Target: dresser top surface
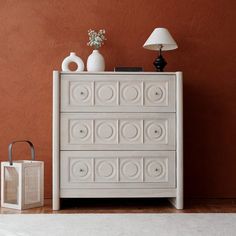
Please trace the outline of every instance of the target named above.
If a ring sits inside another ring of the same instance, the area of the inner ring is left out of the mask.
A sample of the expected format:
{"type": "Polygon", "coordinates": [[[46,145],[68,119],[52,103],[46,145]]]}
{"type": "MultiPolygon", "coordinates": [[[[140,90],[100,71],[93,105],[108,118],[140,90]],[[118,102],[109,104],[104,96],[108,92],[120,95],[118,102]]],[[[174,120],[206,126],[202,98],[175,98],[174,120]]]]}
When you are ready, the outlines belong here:
{"type": "Polygon", "coordinates": [[[112,71],[96,72],[90,72],[86,71],[78,72],[70,72],[60,71],[56,71],[54,72],[58,72],[62,75],[128,75],[126,74],[131,75],[176,75],[178,73],[183,73],[179,71],[175,72],[116,72],[112,71]]]}

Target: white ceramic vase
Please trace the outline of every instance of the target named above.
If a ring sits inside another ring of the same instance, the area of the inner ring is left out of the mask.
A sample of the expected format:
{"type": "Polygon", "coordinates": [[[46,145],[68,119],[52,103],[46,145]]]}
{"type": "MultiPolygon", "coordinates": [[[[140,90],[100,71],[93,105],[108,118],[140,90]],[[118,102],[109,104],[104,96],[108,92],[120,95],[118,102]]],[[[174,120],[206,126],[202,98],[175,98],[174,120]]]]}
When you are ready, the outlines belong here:
{"type": "Polygon", "coordinates": [[[84,64],[83,60],[79,57],[77,56],[75,52],[71,52],[69,56],[64,59],[62,63],[62,71],[68,72],[72,71],[69,68],[69,64],[73,62],[77,64],[77,69],[74,71],[84,71],[84,64]]]}
{"type": "Polygon", "coordinates": [[[99,50],[93,50],[92,54],[90,54],[87,60],[87,71],[91,72],[95,72],[104,71],[105,69],[105,62],[104,57],[100,54],[99,50]]]}

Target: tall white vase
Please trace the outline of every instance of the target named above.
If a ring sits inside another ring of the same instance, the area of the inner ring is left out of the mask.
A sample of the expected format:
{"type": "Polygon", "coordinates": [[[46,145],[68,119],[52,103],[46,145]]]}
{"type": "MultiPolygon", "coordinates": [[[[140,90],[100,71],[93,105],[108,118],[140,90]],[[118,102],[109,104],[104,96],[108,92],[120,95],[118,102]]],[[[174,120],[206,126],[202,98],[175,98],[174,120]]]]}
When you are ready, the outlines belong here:
{"type": "Polygon", "coordinates": [[[105,69],[105,62],[104,57],[100,54],[99,50],[93,50],[92,54],[90,54],[87,60],[87,71],[91,72],[95,72],[104,71],[105,69]]]}

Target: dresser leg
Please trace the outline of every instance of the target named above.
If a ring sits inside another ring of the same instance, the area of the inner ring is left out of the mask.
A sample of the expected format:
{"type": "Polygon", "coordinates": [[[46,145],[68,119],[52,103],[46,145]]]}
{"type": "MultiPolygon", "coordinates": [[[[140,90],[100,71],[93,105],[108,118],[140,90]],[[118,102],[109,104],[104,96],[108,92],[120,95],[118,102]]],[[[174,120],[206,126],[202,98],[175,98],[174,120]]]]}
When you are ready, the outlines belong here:
{"type": "Polygon", "coordinates": [[[55,211],[60,210],[60,200],[61,199],[53,198],[52,207],[53,210],[55,211]]]}
{"type": "Polygon", "coordinates": [[[168,198],[168,199],[173,206],[177,209],[181,209],[179,210],[183,209],[183,198],[179,197],[176,197],[172,198],[168,198]]]}

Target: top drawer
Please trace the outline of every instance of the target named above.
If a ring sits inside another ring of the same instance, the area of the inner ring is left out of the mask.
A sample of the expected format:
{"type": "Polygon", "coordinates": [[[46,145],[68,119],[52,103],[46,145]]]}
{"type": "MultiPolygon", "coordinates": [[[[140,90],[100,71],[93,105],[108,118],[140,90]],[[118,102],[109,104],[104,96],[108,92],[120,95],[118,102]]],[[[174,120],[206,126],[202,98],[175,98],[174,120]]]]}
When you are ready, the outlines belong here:
{"type": "Polygon", "coordinates": [[[61,112],[175,112],[175,74],[155,75],[145,74],[127,75],[128,74],[120,75],[116,75],[112,74],[108,75],[79,75],[61,75],[61,112]]]}

